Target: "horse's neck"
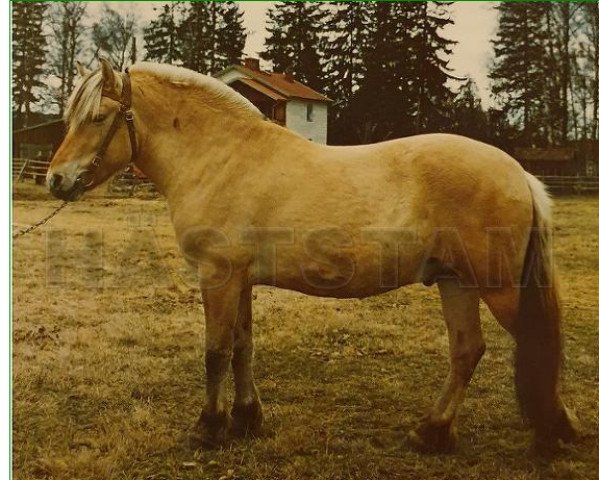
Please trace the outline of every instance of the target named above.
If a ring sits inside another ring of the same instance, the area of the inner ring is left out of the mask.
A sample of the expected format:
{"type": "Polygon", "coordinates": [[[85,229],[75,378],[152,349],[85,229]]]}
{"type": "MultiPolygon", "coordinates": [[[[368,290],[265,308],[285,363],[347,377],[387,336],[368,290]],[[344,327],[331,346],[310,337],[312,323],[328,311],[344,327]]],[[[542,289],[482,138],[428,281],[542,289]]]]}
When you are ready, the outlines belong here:
{"type": "Polygon", "coordinates": [[[202,183],[209,182],[213,172],[223,168],[227,162],[239,157],[239,149],[246,147],[248,143],[259,140],[260,136],[259,131],[265,122],[257,117],[251,116],[245,117],[238,112],[208,108],[197,103],[179,100],[173,95],[174,101],[150,102],[137,108],[136,113],[144,127],[140,156],[137,163],[139,168],[154,182],[160,192],[168,198],[172,197],[191,184],[201,187],[202,183]]]}

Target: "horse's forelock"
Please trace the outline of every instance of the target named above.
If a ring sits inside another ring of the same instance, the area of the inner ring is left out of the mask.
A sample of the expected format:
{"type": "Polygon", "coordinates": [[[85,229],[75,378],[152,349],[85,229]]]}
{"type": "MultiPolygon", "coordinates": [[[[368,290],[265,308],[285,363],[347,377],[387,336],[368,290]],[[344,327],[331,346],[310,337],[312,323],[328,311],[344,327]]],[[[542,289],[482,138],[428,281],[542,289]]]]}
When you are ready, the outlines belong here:
{"type": "Polygon", "coordinates": [[[97,115],[99,110],[102,92],[103,82],[101,71],[97,70],[83,78],[80,84],[75,88],[70,97],[65,112],[64,119],[67,124],[76,127],[97,115]]]}

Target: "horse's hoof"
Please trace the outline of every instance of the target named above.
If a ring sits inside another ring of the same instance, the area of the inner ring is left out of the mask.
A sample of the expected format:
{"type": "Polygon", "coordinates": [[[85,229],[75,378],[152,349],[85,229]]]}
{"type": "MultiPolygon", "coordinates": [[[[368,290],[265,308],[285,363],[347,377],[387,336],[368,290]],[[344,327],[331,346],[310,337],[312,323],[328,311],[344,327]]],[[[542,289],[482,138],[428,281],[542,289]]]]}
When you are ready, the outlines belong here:
{"type": "Polygon", "coordinates": [[[558,454],[562,451],[560,444],[560,439],[564,444],[572,443],[578,439],[580,434],[580,424],[575,414],[564,406],[562,405],[555,422],[553,428],[548,431],[539,431],[535,433],[534,440],[532,446],[532,453],[542,457],[552,457],[558,454]]]}
{"type": "Polygon", "coordinates": [[[531,447],[531,454],[538,457],[545,458],[550,458],[554,457],[559,454],[561,450],[558,439],[552,436],[549,437],[545,436],[535,435],[533,443],[531,447]]]}
{"type": "Polygon", "coordinates": [[[229,434],[231,427],[232,420],[227,412],[209,413],[203,411],[199,419],[190,435],[189,441],[192,448],[199,449],[212,449],[219,448],[227,444],[230,436],[229,434]]]}
{"type": "Polygon", "coordinates": [[[454,451],[456,447],[457,439],[456,429],[452,422],[448,424],[435,425],[428,422],[424,422],[415,430],[410,431],[408,435],[408,440],[412,447],[418,451],[424,453],[450,453],[454,451]]]}
{"type": "Polygon", "coordinates": [[[264,436],[265,432],[263,426],[263,417],[262,408],[260,402],[257,401],[250,404],[234,404],[231,412],[232,418],[232,432],[235,436],[244,438],[246,437],[255,438],[264,436]]]}
{"type": "Polygon", "coordinates": [[[556,423],[554,431],[556,437],[566,443],[572,443],[579,437],[580,431],[580,424],[578,419],[573,412],[564,406],[560,413],[559,417],[556,423]]]}

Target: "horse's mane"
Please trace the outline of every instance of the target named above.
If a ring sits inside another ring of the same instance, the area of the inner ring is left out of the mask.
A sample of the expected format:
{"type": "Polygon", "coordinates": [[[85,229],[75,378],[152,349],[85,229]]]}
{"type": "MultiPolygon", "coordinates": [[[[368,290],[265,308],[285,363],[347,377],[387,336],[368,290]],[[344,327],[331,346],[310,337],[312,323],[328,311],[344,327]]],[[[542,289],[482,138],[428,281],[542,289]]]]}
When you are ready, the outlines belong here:
{"type": "MultiPolygon", "coordinates": [[[[262,116],[261,112],[247,99],[220,80],[185,68],[162,64],[142,62],[130,67],[129,72],[135,72],[146,73],[169,81],[176,85],[197,87],[211,94],[214,99],[243,113],[258,116],[262,116]]],[[[103,82],[101,70],[99,69],[84,77],[75,88],[67,104],[64,119],[70,125],[78,126],[98,115],[102,92],[103,82]]]]}

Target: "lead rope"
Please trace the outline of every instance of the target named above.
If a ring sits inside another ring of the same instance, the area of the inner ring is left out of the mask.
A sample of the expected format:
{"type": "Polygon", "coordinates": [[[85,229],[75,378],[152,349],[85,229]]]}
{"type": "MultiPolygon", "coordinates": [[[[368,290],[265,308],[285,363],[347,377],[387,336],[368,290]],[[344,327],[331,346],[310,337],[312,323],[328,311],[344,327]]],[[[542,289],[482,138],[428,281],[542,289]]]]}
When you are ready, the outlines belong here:
{"type": "Polygon", "coordinates": [[[12,235],[12,239],[15,239],[31,232],[35,230],[45,224],[51,219],[69,203],[68,201],[63,201],[63,203],[58,206],[53,212],[41,220],[36,223],[17,232],[12,235]]]}

